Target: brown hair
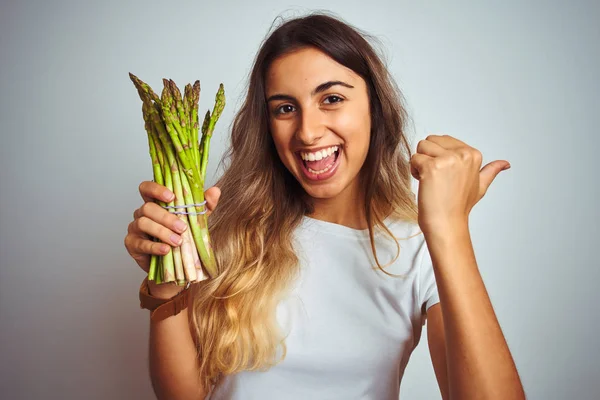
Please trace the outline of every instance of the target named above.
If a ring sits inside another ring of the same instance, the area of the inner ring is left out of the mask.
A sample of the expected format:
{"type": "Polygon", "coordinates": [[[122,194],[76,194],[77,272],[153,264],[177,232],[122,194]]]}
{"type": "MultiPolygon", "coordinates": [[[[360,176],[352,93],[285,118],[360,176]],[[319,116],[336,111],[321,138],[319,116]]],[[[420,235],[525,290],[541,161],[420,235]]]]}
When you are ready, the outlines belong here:
{"type": "Polygon", "coordinates": [[[269,132],[267,104],[265,98],[265,79],[268,68],[275,59],[300,48],[311,47],[318,49],[363,78],[367,85],[371,116],[371,136],[367,158],[360,174],[365,192],[365,213],[368,224],[372,250],[378,267],[384,270],[377,257],[374,237],[375,229],[381,229],[396,241],[398,256],[400,248],[397,240],[383,222],[386,217],[417,222],[417,210],[410,184],[410,148],[404,132],[407,118],[400,93],[382,61],[367,40],[369,36],[337,18],[323,14],[313,14],[285,22],[272,32],[263,43],[257,55],[250,75],[246,98],[233,123],[230,146],[222,160],[229,165],[217,184],[223,192],[219,203],[209,220],[209,227],[218,267],[218,276],[200,285],[194,290],[190,319],[198,350],[201,379],[206,389],[217,383],[222,376],[245,370],[267,369],[285,357],[285,344],[275,318],[275,308],[298,273],[298,259],[293,249],[292,234],[304,215],[312,213],[311,206],[302,187],[280,161],[269,132]]]}

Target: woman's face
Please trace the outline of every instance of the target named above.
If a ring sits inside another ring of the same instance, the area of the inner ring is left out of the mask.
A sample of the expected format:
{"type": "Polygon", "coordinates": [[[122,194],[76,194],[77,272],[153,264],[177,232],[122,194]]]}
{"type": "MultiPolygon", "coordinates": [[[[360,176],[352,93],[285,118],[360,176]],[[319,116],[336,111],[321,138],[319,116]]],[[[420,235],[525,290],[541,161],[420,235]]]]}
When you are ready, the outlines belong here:
{"type": "Polygon", "coordinates": [[[371,126],[368,95],[365,81],[351,70],[338,63],[322,52],[313,48],[305,48],[284,55],[274,61],[267,72],[266,83],[266,96],[268,104],[270,129],[279,156],[285,166],[296,178],[310,196],[321,199],[333,198],[346,191],[357,193],[359,182],[358,175],[368,154],[371,126]]]}

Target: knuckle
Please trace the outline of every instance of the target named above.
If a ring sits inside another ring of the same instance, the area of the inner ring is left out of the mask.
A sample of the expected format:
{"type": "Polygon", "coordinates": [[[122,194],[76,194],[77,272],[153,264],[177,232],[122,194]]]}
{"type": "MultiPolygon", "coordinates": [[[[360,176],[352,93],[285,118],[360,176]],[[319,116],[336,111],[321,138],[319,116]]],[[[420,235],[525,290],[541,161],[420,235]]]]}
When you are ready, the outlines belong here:
{"type": "Polygon", "coordinates": [[[161,224],[165,226],[171,226],[175,223],[178,218],[179,220],[178,216],[166,210],[163,210],[159,219],[161,224]]]}
{"type": "Polygon", "coordinates": [[[151,221],[148,217],[144,216],[142,216],[136,220],[136,223],[138,230],[146,232],[146,231],[148,228],[151,221]]]}
{"type": "MultiPolygon", "coordinates": [[[[140,208],[140,209],[142,216],[148,216],[153,206],[153,203],[151,202],[145,202],[140,208]]],[[[140,218],[142,218],[141,216],[140,218]]]]}
{"type": "Polygon", "coordinates": [[[447,158],[447,162],[450,167],[451,165],[451,167],[461,163],[463,159],[463,158],[460,152],[453,152],[452,155],[447,158]]]}
{"type": "Polygon", "coordinates": [[[152,242],[144,241],[141,245],[143,253],[148,254],[152,254],[152,251],[154,246],[156,242],[152,242]]]}
{"type": "Polygon", "coordinates": [[[471,160],[473,156],[472,152],[468,149],[464,149],[464,148],[460,150],[460,153],[459,153],[462,160],[469,161],[471,160]]]}

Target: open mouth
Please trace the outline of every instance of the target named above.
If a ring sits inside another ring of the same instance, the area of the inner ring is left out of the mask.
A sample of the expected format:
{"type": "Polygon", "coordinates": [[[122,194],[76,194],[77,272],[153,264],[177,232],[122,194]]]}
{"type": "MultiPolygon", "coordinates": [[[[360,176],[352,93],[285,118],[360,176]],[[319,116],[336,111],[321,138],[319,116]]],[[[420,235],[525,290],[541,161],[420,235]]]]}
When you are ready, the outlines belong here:
{"type": "Polygon", "coordinates": [[[340,155],[342,150],[342,146],[337,145],[315,152],[300,152],[296,153],[298,161],[301,164],[302,170],[306,178],[310,180],[323,180],[333,176],[340,162],[340,155]]]}

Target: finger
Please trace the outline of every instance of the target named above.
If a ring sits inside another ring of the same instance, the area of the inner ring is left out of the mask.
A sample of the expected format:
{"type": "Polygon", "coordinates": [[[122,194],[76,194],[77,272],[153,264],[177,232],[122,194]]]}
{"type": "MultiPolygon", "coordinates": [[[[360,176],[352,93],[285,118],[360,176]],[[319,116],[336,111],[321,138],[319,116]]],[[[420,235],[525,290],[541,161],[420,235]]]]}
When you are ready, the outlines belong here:
{"type": "Polygon", "coordinates": [[[427,165],[432,159],[430,156],[418,153],[416,153],[411,157],[410,164],[411,174],[416,180],[420,180],[422,177],[427,165]]]}
{"type": "Polygon", "coordinates": [[[208,208],[207,216],[211,214],[211,213],[216,207],[220,198],[221,194],[221,190],[217,186],[213,186],[205,191],[205,199],[207,202],[207,210],[208,208]]]}
{"type": "Polygon", "coordinates": [[[468,146],[467,144],[451,136],[447,135],[429,135],[425,140],[430,141],[439,145],[445,149],[450,150],[462,147],[468,146]]]}
{"type": "Polygon", "coordinates": [[[163,256],[167,254],[170,250],[170,246],[158,242],[154,242],[149,240],[143,240],[136,238],[131,246],[128,250],[132,257],[145,272],[148,272],[150,263],[150,258],[152,255],[163,256]]]}
{"type": "Polygon", "coordinates": [[[498,160],[489,163],[483,167],[480,171],[479,175],[480,181],[480,197],[483,197],[487,191],[487,190],[499,173],[506,169],[510,168],[510,164],[506,161],[502,160],[498,160]]]}
{"type": "Polygon", "coordinates": [[[170,250],[170,246],[164,243],[159,242],[141,238],[135,238],[133,242],[133,252],[138,254],[155,255],[163,255],[167,254],[170,250]]]}
{"type": "Polygon", "coordinates": [[[147,202],[142,205],[137,213],[138,215],[137,219],[142,217],[146,217],[159,224],[173,231],[173,232],[182,233],[187,229],[187,225],[179,216],[168,211],[159,205],[153,202],[147,202]]]}
{"type": "Polygon", "coordinates": [[[417,146],[417,153],[423,154],[427,155],[431,157],[439,157],[445,154],[447,150],[436,142],[428,140],[421,140],[417,146]]]}
{"type": "Polygon", "coordinates": [[[182,241],[182,237],[168,228],[154,221],[147,217],[143,216],[138,219],[134,221],[134,232],[141,232],[158,239],[163,242],[171,244],[173,246],[177,246],[181,245],[182,241]]]}
{"type": "Polygon", "coordinates": [[[139,186],[139,191],[141,195],[144,202],[151,202],[156,200],[160,200],[166,202],[172,201],[175,197],[174,193],[170,190],[164,186],[152,181],[143,181],[139,186]]]}
{"type": "Polygon", "coordinates": [[[141,255],[146,255],[150,254],[163,255],[168,253],[170,249],[170,246],[163,243],[158,242],[150,240],[146,237],[139,236],[135,234],[128,234],[124,240],[124,245],[126,249],[131,256],[138,261],[143,261],[141,255]],[[149,245],[145,242],[153,243],[153,245],[149,245]]]}

